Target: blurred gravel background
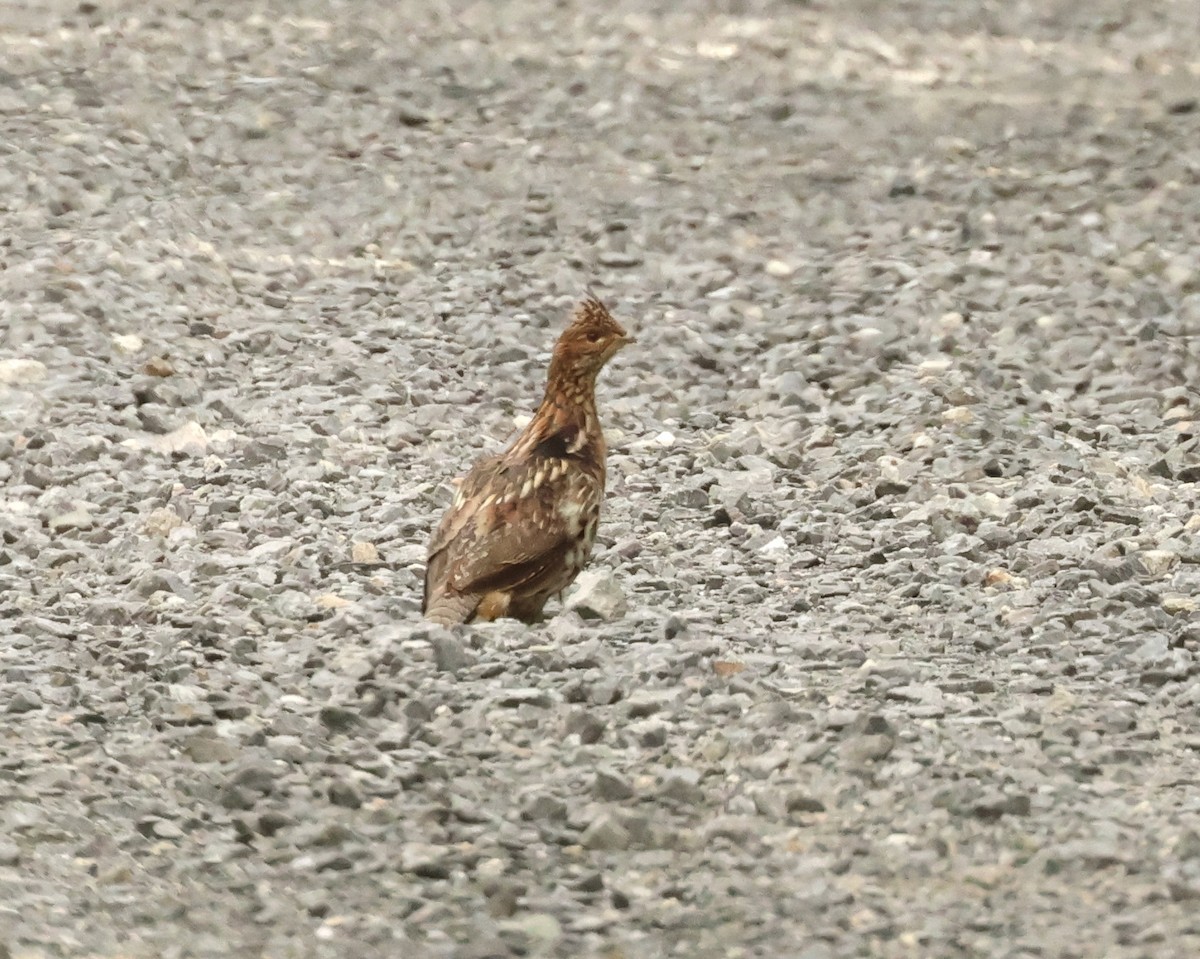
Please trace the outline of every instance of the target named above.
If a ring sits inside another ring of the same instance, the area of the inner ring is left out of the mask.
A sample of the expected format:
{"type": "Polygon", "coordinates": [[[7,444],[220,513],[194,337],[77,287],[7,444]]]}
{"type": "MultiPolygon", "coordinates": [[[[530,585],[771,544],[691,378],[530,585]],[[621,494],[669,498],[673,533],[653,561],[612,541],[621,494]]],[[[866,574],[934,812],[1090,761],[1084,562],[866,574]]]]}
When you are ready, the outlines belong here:
{"type": "Polygon", "coordinates": [[[669,3],[5,2],[0,23],[0,958],[20,957],[765,957],[1188,957],[1200,954],[1200,457],[1195,420],[1200,393],[1200,2],[673,2],[669,3]],[[606,372],[601,396],[611,441],[611,496],[594,573],[546,625],[429,630],[416,614],[424,545],[457,470],[506,439],[539,397],[546,353],[574,299],[591,282],[641,339],[606,372]]]}

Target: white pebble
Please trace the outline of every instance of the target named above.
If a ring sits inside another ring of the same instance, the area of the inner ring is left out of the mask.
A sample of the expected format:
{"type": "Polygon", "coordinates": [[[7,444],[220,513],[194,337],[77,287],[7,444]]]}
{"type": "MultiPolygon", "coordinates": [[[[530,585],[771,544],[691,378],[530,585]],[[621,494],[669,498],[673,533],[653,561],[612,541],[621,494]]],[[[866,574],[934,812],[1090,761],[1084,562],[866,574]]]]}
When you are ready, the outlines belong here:
{"type": "Polygon", "coordinates": [[[141,351],[144,346],[144,342],[141,337],[134,334],[114,334],[112,338],[113,343],[117,350],[126,355],[133,355],[141,351]]]}
{"type": "Polygon", "coordinates": [[[47,372],[47,367],[39,361],[27,359],[7,359],[0,361],[0,384],[12,385],[33,383],[45,379],[47,372]]]}

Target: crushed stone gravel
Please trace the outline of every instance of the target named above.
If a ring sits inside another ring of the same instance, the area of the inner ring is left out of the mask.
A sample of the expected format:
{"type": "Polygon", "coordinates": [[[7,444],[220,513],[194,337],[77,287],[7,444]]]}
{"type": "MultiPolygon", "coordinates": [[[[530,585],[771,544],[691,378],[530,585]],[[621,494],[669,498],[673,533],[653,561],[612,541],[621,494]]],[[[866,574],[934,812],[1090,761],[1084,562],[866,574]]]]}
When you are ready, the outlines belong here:
{"type": "Polygon", "coordinates": [[[569,957],[1134,959],[1200,955],[1200,352],[1200,131],[1193,3],[704,2],[362,4],[325,0],[237,4],[48,0],[5,6],[0,42],[0,957],[569,957]],[[424,546],[455,471],[505,440],[537,400],[549,344],[585,283],[609,300],[640,340],[606,371],[600,393],[610,444],[610,494],[592,573],[543,626],[429,627],[417,614],[424,546]]]}

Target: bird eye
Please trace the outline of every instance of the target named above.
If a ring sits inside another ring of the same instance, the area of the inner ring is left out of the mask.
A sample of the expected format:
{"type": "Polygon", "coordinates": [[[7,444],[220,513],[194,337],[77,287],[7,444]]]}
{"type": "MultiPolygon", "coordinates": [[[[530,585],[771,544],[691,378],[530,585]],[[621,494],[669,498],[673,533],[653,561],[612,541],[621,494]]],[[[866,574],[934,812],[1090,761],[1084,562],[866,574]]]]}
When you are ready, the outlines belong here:
{"type": "Polygon", "coordinates": [[[602,334],[597,331],[593,331],[588,333],[586,337],[588,341],[593,343],[597,342],[602,338],[602,334]]]}

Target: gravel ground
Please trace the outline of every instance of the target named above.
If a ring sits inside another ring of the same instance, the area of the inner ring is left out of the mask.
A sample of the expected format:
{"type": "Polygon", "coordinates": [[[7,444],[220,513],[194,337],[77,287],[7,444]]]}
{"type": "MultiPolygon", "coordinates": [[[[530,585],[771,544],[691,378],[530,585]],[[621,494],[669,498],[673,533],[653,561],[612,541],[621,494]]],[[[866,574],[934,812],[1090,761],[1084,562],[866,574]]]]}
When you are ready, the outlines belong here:
{"type": "Polygon", "coordinates": [[[0,957],[729,957],[1188,957],[1200,954],[1200,439],[1200,205],[1199,2],[832,2],[465,4],[67,2],[7,0],[0,31],[0,957]],[[507,438],[538,397],[548,347],[585,283],[604,294],[641,340],[606,371],[600,396],[611,440],[610,497],[593,576],[544,626],[426,627],[417,615],[424,545],[457,470],[507,438]]]}

